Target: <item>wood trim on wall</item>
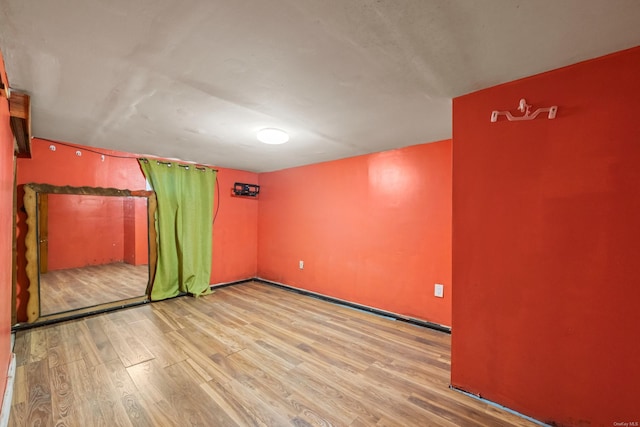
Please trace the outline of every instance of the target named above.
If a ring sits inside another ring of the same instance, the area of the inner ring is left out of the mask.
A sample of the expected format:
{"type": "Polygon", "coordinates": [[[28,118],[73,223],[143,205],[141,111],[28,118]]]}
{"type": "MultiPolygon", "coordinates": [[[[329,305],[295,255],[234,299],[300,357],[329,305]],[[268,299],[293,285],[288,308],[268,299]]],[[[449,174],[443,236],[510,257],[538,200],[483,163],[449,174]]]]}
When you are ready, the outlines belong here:
{"type": "MultiPolygon", "coordinates": [[[[27,216],[26,222],[27,228],[25,239],[26,274],[28,279],[27,322],[34,323],[62,317],[62,315],[40,317],[39,267],[38,250],[38,214],[37,199],[39,194],[74,194],[99,196],[142,197],[147,197],[148,236],[149,260],[148,258],[149,276],[145,298],[148,299],[155,275],[157,260],[157,233],[155,219],[157,208],[157,200],[154,191],[135,191],[124,189],[88,187],[55,186],[47,184],[28,183],[24,185],[24,206],[27,216]]],[[[103,305],[63,313],[64,316],[72,316],[78,312],[86,312],[100,310],[103,305]]],[[[122,305],[122,301],[104,304],[105,307],[122,305]]],[[[134,298],[136,303],[141,298],[134,298]]]]}

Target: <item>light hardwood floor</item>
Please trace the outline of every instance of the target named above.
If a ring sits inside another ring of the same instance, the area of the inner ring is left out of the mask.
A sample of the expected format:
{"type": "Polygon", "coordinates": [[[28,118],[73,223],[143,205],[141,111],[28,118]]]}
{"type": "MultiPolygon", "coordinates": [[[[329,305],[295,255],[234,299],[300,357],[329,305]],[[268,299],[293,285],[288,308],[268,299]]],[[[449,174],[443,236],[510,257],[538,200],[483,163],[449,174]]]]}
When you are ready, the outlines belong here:
{"type": "Polygon", "coordinates": [[[366,313],[255,282],[223,288],[203,298],[184,297],[19,332],[16,337],[17,373],[9,425],[14,426],[347,426],[527,426],[535,424],[449,389],[450,335],[366,313]]]}
{"type": "Polygon", "coordinates": [[[40,300],[42,316],[126,299],[145,295],[148,281],[148,265],[135,266],[127,263],[113,263],[111,264],[91,266],[79,268],[50,271],[40,275],[40,300]]]}

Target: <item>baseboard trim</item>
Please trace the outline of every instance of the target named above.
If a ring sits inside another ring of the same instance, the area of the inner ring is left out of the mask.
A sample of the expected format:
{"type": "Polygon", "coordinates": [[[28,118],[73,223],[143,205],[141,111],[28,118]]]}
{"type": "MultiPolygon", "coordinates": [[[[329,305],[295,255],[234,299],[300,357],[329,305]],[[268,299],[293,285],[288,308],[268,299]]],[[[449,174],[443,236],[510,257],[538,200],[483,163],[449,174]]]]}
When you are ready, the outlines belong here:
{"type": "Polygon", "coordinates": [[[248,279],[244,279],[230,282],[226,282],[215,284],[211,284],[209,289],[213,290],[226,287],[237,285],[249,282],[256,280],[255,278],[246,278],[248,279]]]}
{"type": "Polygon", "coordinates": [[[495,402],[485,399],[478,395],[471,393],[459,388],[452,385],[448,385],[450,389],[474,399],[490,405],[506,412],[510,413],[519,417],[527,420],[540,426],[547,427],[553,426],[545,423],[528,416],[504,406],[495,402]]]}
{"type": "Polygon", "coordinates": [[[54,324],[86,317],[132,307],[146,304],[150,302],[150,301],[148,299],[122,304],[118,302],[105,308],[95,308],[91,307],[86,309],[78,310],[76,312],[62,313],[59,315],[45,317],[43,321],[37,321],[33,323],[19,323],[12,326],[11,331],[15,332],[32,328],[54,324]]]}
{"type": "Polygon", "coordinates": [[[432,329],[449,334],[451,333],[451,328],[447,326],[407,316],[368,306],[344,300],[318,293],[276,282],[260,278],[254,278],[255,281],[305,295],[320,299],[337,304],[364,311],[381,316],[388,317],[400,321],[432,329]]]}
{"type": "Polygon", "coordinates": [[[16,358],[14,353],[12,352],[7,374],[7,381],[2,403],[2,407],[0,411],[0,427],[7,427],[9,419],[12,401],[15,377],[16,367],[16,358]]]}

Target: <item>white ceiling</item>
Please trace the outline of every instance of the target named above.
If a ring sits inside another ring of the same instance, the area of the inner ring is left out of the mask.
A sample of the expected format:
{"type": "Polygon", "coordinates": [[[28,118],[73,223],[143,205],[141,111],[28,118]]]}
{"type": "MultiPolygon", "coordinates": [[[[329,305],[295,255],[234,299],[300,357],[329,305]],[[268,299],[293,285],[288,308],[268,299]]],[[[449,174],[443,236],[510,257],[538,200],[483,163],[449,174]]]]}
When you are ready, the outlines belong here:
{"type": "Polygon", "coordinates": [[[99,147],[261,172],[445,139],[451,137],[451,98],[470,92],[640,44],[640,0],[625,0],[216,0],[0,0],[0,44],[12,89],[21,89],[32,95],[33,136],[99,147]],[[292,141],[278,147],[257,142],[254,132],[265,127],[277,127],[289,132],[292,141]]]}

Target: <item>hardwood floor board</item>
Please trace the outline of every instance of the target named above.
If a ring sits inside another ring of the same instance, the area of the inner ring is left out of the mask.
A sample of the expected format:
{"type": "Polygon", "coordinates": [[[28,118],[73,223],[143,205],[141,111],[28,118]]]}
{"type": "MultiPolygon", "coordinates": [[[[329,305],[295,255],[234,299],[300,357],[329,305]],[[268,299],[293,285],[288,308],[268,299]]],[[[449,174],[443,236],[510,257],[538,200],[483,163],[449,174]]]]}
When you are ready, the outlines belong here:
{"type": "MultiPolygon", "coordinates": [[[[174,331],[178,329],[173,321],[169,319],[157,308],[155,309],[147,310],[143,311],[144,316],[150,321],[153,325],[164,333],[174,331]]],[[[158,305],[158,302],[153,304],[145,305],[151,308],[154,305],[158,305]]]]}
{"type": "Polygon", "coordinates": [[[235,380],[228,382],[225,386],[230,392],[246,410],[252,419],[256,420],[258,424],[269,426],[287,426],[291,424],[290,419],[282,408],[284,406],[279,402],[271,402],[263,397],[261,390],[255,390],[242,384],[235,380]]]}
{"type": "Polygon", "coordinates": [[[40,292],[41,312],[43,316],[114,301],[118,301],[132,297],[144,295],[148,280],[148,266],[136,266],[124,263],[108,264],[61,270],[54,270],[40,275],[40,292]]]}
{"type": "Polygon", "coordinates": [[[186,328],[191,333],[195,330],[214,340],[223,346],[225,354],[231,354],[246,348],[246,343],[238,337],[237,330],[226,328],[222,328],[212,323],[209,319],[198,316],[190,315],[185,317],[185,320],[190,323],[190,326],[186,328]]]}
{"type": "Polygon", "coordinates": [[[58,340],[54,339],[50,342],[59,344],[57,346],[50,349],[49,356],[49,367],[57,366],[59,364],[65,364],[82,359],[82,350],[77,336],[75,332],[77,322],[64,322],[59,324],[58,331],[58,340]]]}
{"type": "Polygon", "coordinates": [[[77,413],[77,417],[80,421],[78,425],[89,426],[109,426],[108,420],[104,418],[97,400],[95,379],[90,375],[89,370],[84,360],[80,359],[69,363],[66,366],[68,370],[69,377],[69,381],[72,387],[73,399],[73,406],[77,413]]]}
{"type": "Polygon", "coordinates": [[[293,397],[302,396],[313,401],[310,405],[315,406],[321,402],[321,407],[316,407],[316,410],[326,412],[327,408],[331,408],[330,413],[338,417],[339,423],[336,425],[346,425],[359,417],[369,421],[371,425],[376,423],[379,417],[375,410],[369,410],[357,400],[335,387],[335,382],[318,378],[317,375],[305,372],[304,365],[290,371],[287,375],[287,386],[294,391],[293,397]]]}
{"type": "Polygon", "coordinates": [[[456,410],[455,405],[441,405],[437,404],[433,397],[423,398],[413,395],[409,397],[409,401],[413,404],[427,411],[432,414],[436,414],[442,418],[448,420],[456,425],[475,426],[479,426],[488,425],[498,427],[510,426],[511,424],[500,420],[483,417],[477,418],[480,412],[474,411],[466,411],[463,413],[456,410]]]}
{"type": "Polygon", "coordinates": [[[236,424],[230,416],[218,406],[216,402],[210,399],[208,394],[196,382],[192,381],[194,377],[191,366],[185,362],[181,362],[164,369],[170,379],[172,379],[175,385],[174,393],[172,401],[178,413],[189,414],[189,421],[188,425],[197,426],[209,426],[213,425],[226,426],[235,426],[236,424]]]}
{"type": "Polygon", "coordinates": [[[61,337],[61,333],[60,328],[54,327],[54,325],[48,325],[50,326],[41,327],[41,329],[45,330],[46,334],[47,344],[47,348],[49,349],[60,346],[62,338],[61,337]]]}
{"type": "Polygon", "coordinates": [[[136,332],[131,330],[128,324],[122,319],[111,319],[103,317],[102,326],[115,351],[125,367],[132,366],[150,360],[154,358],[153,354],[142,343],[137,336],[136,332]]]}
{"type": "Polygon", "coordinates": [[[238,313],[233,310],[233,306],[222,300],[215,299],[212,305],[216,309],[210,309],[206,312],[209,316],[211,321],[216,324],[226,327],[235,329],[242,328],[249,323],[238,313]]]}
{"type": "Polygon", "coordinates": [[[309,356],[320,361],[344,371],[354,373],[359,373],[368,368],[369,366],[354,359],[350,361],[346,358],[329,351],[320,344],[309,345],[302,343],[297,346],[309,356]]]}
{"type": "Polygon", "coordinates": [[[170,376],[166,370],[158,365],[153,359],[127,368],[128,372],[137,388],[141,392],[142,398],[153,406],[152,416],[157,417],[159,411],[169,425],[194,425],[203,426],[212,424],[203,424],[202,415],[203,408],[194,405],[192,400],[198,400],[199,396],[192,394],[193,390],[182,387],[170,376]]]}
{"type": "MultiPolygon", "coordinates": [[[[459,425],[478,425],[475,420],[480,412],[483,412],[487,405],[481,402],[465,403],[463,412],[457,399],[460,397],[458,393],[446,388],[439,389],[426,387],[412,378],[404,378],[386,370],[373,366],[368,370],[367,374],[379,380],[380,384],[384,384],[386,387],[399,388],[409,393],[408,401],[429,413],[459,425]],[[477,406],[483,407],[479,410],[477,406]]],[[[495,426],[510,425],[492,417],[489,413],[483,417],[489,425],[495,426]]]]}
{"type": "MultiPolygon", "coordinates": [[[[367,318],[356,317],[347,321],[351,325],[357,325],[362,328],[376,330],[376,335],[382,339],[386,339],[397,343],[401,343],[409,347],[415,347],[424,348],[417,339],[416,334],[421,334],[423,328],[400,321],[391,321],[379,316],[374,315],[367,318]]],[[[427,343],[432,349],[442,351],[447,347],[441,346],[444,341],[440,341],[448,334],[440,333],[441,337],[436,334],[429,335],[427,343]]]]}
{"type": "Polygon", "coordinates": [[[151,307],[147,304],[138,306],[128,307],[120,310],[112,311],[105,313],[105,317],[109,319],[114,322],[118,321],[126,323],[133,323],[146,318],[146,312],[151,311],[151,307]]]}
{"type": "Polygon", "coordinates": [[[247,354],[251,354],[251,361],[259,367],[266,370],[274,375],[281,375],[285,374],[297,366],[297,364],[293,364],[282,358],[276,356],[258,343],[251,343],[246,350],[247,354]]]}
{"type": "Polygon", "coordinates": [[[305,385],[312,388],[309,393],[318,393],[318,398],[323,400],[323,393],[328,396],[335,396],[341,398],[348,407],[361,418],[373,421],[383,418],[385,414],[391,412],[400,420],[420,419],[420,414],[403,401],[397,401],[397,395],[388,395],[382,392],[378,384],[359,374],[353,374],[347,375],[329,370],[325,370],[320,378],[317,374],[319,368],[310,362],[305,362],[292,371],[291,375],[300,381],[304,381],[305,385]]]}
{"type": "MultiPolygon", "coordinates": [[[[375,427],[407,427],[402,423],[394,419],[385,417],[376,423],[375,427]]],[[[428,426],[439,427],[460,427],[460,425],[455,424],[443,419],[436,419],[430,418],[428,426]]],[[[417,427],[423,427],[423,424],[412,424],[410,425],[417,427]]]]}
{"type": "Polygon", "coordinates": [[[77,416],[73,390],[70,381],[66,365],[56,365],[50,369],[51,396],[52,418],[55,426],[69,426],[73,424],[77,416]]]}
{"type": "MultiPolygon", "coordinates": [[[[97,347],[94,336],[89,329],[86,322],[78,322],[77,324],[76,333],[79,347],[79,351],[85,363],[89,367],[93,367],[104,363],[103,355],[97,347]]],[[[114,354],[109,354],[109,349],[104,355],[112,356],[114,354]]]]}
{"type": "Polygon", "coordinates": [[[287,372],[279,372],[257,362],[251,350],[244,350],[227,357],[225,362],[237,372],[244,372],[248,374],[236,379],[244,385],[254,390],[260,390],[262,398],[268,401],[271,406],[278,405],[279,412],[283,412],[290,418],[301,416],[305,418],[311,418],[316,420],[317,425],[338,425],[336,416],[346,420],[350,415],[336,407],[329,413],[318,408],[314,402],[308,399],[306,395],[293,391],[294,384],[287,372]]]}
{"type": "Polygon", "coordinates": [[[267,426],[260,419],[254,416],[251,412],[247,410],[243,404],[239,402],[233,395],[229,393],[226,387],[213,380],[206,383],[200,384],[200,386],[203,390],[229,417],[237,426],[267,426]]]}
{"type": "Polygon", "coordinates": [[[166,377],[161,367],[154,362],[154,360],[149,360],[126,368],[128,373],[136,387],[144,397],[144,399],[153,403],[157,403],[166,400],[167,396],[172,393],[172,383],[166,377]]]}
{"type": "Polygon", "coordinates": [[[110,385],[116,397],[121,403],[129,419],[134,426],[139,427],[150,427],[155,425],[151,420],[149,408],[143,400],[139,397],[140,392],[134,384],[126,369],[122,364],[118,358],[105,364],[105,368],[110,385]]]}
{"type": "MultiPolygon", "coordinates": [[[[9,416],[8,427],[23,427],[28,425],[27,414],[27,410],[28,402],[22,402],[20,403],[12,404],[11,412],[9,416]]],[[[43,426],[54,425],[51,423],[44,423],[43,426]]]]}
{"type": "Polygon", "coordinates": [[[150,352],[162,367],[166,367],[185,360],[189,357],[182,351],[177,349],[165,340],[162,331],[158,328],[147,318],[130,324],[133,331],[136,331],[138,337],[141,342],[150,352]]]}
{"type": "Polygon", "coordinates": [[[227,345],[208,332],[194,326],[195,325],[190,325],[190,326],[175,332],[174,334],[180,336],[194,347],[203,353],[209,356],[213,354],[220,354],[229,355],[242,349],[235,345],[227,345]]]}
{"type": "Polygon", "coordinates": [[[172,332],[167,334],[167,338],[188,355],[189,364],[193,365],[195,364],[199,369],[193,368],[200,374],[204,373],[203,380],[208,381],[215,380],[221,383],[225,384],[233,379],[232,375],[228,372],[227,372],[214,362],[215,357],[225,357],[217,354],[208,354],[203,353],[189,341],[176,332],[172,332]]]}
{"type": "Polygon", "coordinates": [[[12,400],[12,404],[17,404],[27,402],[28,398],[28,391],[26,379],[26,369],[24,364],[20,366],[16,366],[16,370],[15,374],[13,394],[12,400]]]}
{"type": "Polygon", "coordinates": [[[16,337],[15,350],[17,359],[16,382],[10,417],[10,426],[36,425],[169,427],[191,425],[222,426],[421,426],[532,426],[529,421],[449,389],[450,335],[338,305],[259,283],[249,283],[217,289],[212,295],[200,298],[178,298],[19,332],[16,337]]]}
{"type": "Polygon", "coordinates": [[[167,305],[169,301],[161,301],[154,304],[159,306],[154,312],[155,316],[163,322],[170,331],[174,331],[179,330],[183,328],[182,320],[183,316],[176,313],[174,313],[169,310],[164,310],[162,307],[167,305]]]}
{"type": "Polygon", "coordinates": [[[92,383],[94,387],[94,393],[101,413],[104,419],[109,421],[109,426],[128,427],[133,426],[125,408],[111,384],[109,377],[109,372],[104,364],[93,366],[90,372],[93,379],[92,383]]]}
{"type": "Polygon", "coordinates": [[[29,357],[28,363],[36,362],[44,359],[47,355],[47,351],[46,330],[35,329],[31,335],[29,357]]]}
{"type": "Polygon", "coordinates": [[[97,317],[90,317],[85,319],[83,323],[85,324],[88,331],[93,342],[99,358],[103,364],[119,358],[118,355],[102,326],[102,321],[97,317]]]}
{"type": "Polygon", "coordinates": [[[341,313],[347,309],[314,297],[310,297],[296,301],[295,309],[290,305],[289,294],[292,292],[274,287],[269,287],[253,282],[249,282],[243,285],[252,292],[262,294],[266,297],[272,299],[274,306],[280,307],[285,307],[289,310],[293,310],[299,314],[302,310],[306,316],[318,322],[322,322],[330,320],[338,322],[346,321],[349,318],[341,313]]]}
{"type": "Polygon", "coordinates": [[[299,365],[305,359],[292,355],[292,354],[261,339],[257,339],[254,343],[263,349],[267,352],[274,358],[276,358],[271,360],[277,361],[276,360],[284,362],[293,367],[299,365]]]}
{"type": "Polygon", "coordinates": [[[26,380],[28,392],[28,398],[26,404],[25,425],[51,425],[52,421],[51,393],[48,366],[47,361],[43,360],[30,363],[26,366],[26,380]]]}
{"type": "Polygon", "coordinates": [[[13,351],[16,356],[16,367],[27,365],[29,358],[31,335],[29,331],[17,331],[15,337],[14,347],[13,351]]]}
{"type": "MultiPolygon", "coordinates": [[[[449,372],[449,362],[440,360],[442,353],[434,350],[427,345],[421,344],[417,342],[408,342],[400,340],[391,340],[377,335],[377,333],[372,333],[376,328],[367,329],[359,325],[354,326],[353,324],[348,322],[348,324],[340,325],[334,325],[334,327],[341,327],[351,332],[358,341],[390,355],[394,358],[405,360],[414,363],[418,360],[438,367],[446,372],[449,372]]],[[[433,331],[434,334],[445,334],[441,332],[433,331]]]]}

